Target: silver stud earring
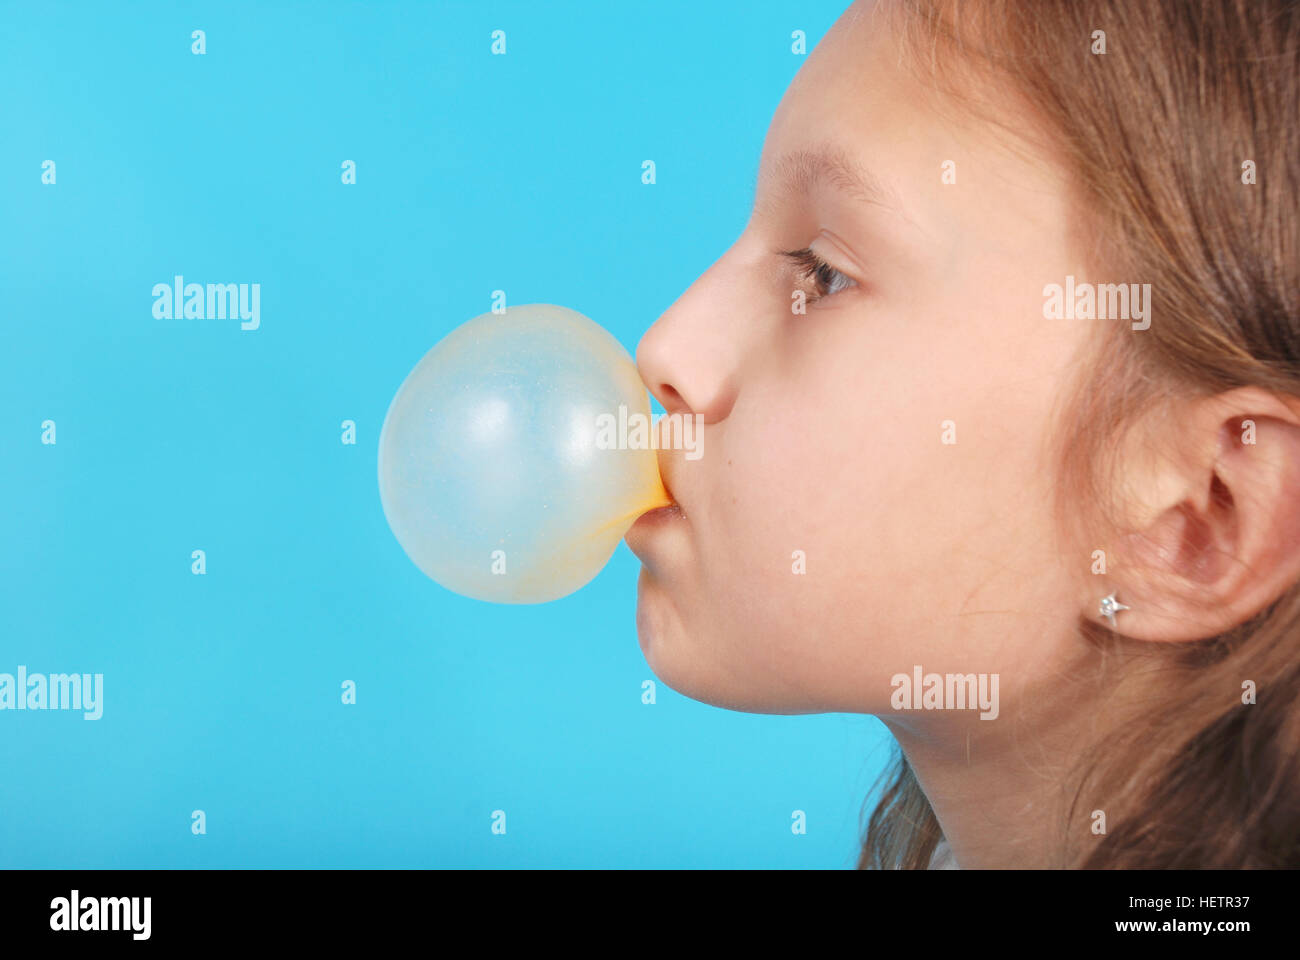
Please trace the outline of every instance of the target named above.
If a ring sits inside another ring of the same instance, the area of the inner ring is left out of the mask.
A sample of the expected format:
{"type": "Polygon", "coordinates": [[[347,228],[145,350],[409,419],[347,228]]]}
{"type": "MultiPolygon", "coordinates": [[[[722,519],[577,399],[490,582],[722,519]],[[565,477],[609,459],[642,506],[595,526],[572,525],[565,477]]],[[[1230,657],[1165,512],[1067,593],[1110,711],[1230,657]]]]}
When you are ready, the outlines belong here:
{"type": "Polygon", "coordinates": [[[1115,598],[1114,591],[1111,594],[1103,598],[1100,602],[1099,613],[1109,621],[1111,629],[1115,629],[1116,624],[1115,619],[1115,615],[1117,612],[1130,609],[1130,607],[1119,602],[1115,598]]]}

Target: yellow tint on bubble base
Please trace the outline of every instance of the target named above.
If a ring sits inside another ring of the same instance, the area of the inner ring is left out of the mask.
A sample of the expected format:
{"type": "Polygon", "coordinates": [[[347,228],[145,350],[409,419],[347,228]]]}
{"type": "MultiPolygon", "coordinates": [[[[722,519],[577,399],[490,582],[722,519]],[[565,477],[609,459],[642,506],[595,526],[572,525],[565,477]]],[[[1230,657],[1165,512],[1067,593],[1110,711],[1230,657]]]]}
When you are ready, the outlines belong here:
{"type": "Polygon", "coordinates": [[[607,563],[623,536],[641,513],[673,503],[661,481],[654,449],[600,449],[597,418],[602,414],[650,417],[649,399],[631,356],[611,334],[575,310],[548,304],[527,304],[480,315],[452,331],[418,362],[393,397],[380,434],[378,468],[381,503],[390,528],[411,560],[431,579],[460,595],[498,603],[540,603],[564,597],[588,583],[607,563]]]}

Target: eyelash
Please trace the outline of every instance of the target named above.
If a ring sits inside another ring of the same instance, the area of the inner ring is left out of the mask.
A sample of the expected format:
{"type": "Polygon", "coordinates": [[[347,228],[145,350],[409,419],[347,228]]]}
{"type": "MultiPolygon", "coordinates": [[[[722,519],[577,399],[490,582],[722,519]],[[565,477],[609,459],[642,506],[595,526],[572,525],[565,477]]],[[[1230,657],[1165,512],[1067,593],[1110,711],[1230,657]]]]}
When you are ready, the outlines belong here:
{"type": "Polygon", "coordinates": [[[799,250],[779,251],[781,255],[789,259],[798,267],[800,279],[817,285],[816,290],[808,296],[808,302],[814,302],[832,296],[856,284],[856,282],[828,264],[808,247],[799,250]],[[842,286],[836,287],[836,278],[846,281],[842,286]],[[821,292],[822,287],[830,288],[826,293],[821,292]]]}

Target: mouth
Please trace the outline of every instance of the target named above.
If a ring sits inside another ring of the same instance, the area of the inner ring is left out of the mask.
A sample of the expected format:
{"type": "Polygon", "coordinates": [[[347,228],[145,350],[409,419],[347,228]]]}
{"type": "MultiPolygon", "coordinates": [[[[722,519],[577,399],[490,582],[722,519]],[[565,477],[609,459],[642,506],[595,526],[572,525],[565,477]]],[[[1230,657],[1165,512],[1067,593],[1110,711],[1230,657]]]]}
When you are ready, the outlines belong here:
{"type": "Polygon", "coordinates": [[[656,508],[641,515],[633,525],[633,529],[640,527],[654,527],[673,520],[685,518],[679,504],[674,503],[667,506],[656,508]]]}
{"type": "Polygon", "coordinates": [[[661,481],[670,503],[647,511],[639,516],[625,536],[630,546],[635,549],[634,544],[639,543],[641,534],[667,524],[685,520],[685,513],[665,480],[661,477],[661,481]]]}
{"type": "Polygon", "coordinates": [[[662,506],[656,507],[641,515],[639,519],[648,519],[651,523],[661,521],[668,516],[684,517],[681,505],[669,484],[661,465],[659,480],[668,502],[662,506]]]}

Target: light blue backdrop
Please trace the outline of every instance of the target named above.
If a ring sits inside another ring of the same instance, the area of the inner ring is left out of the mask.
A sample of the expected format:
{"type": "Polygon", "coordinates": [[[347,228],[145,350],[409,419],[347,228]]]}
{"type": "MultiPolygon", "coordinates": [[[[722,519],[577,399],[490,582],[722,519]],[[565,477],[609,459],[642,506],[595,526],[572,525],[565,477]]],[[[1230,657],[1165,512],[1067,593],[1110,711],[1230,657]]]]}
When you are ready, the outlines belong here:
{"type": "Polygon", "coordinates": [[[103,718],[67,711],[0,711],[0,867],[849,867],[855,862],[859,807],[887,754],[885,729],[873,718],[846,715],[786,717],[725,712],[659,687],[656,705],[640,702],[648,670],[634,631],[636,560],[624,545],[593,584],[563,601],[536,607],[494,606],[453,596],[422,576],[386,528],[375,479],[378,432],[393,392],[426,349],[505,290],[510,303],[564,303],[609,328],[631,352],[645,330],[744,228],[764,133],[781,95],[805,58],[790,52],[792,30],[805,30],[810,51],[848,2],[655,3],[4,4],[0,16],[0,279],[0,671],[103,673],[103,718]],[[260,282],[261,329],[243,332],[236,320],[155,320],[151,288],[178,273],[195,282],[260,282]],[[506,30],[507,55],[490,55],[492,30],[506,30]],[[357,445],[340,443],[342,420],[357,421],[357,445]],[[191,574],[191,550],[206,550],[207,574],[191,574]],[[657,162],[657,184],[641,184],[642,160],[657,162]],[[345,679],[357,682],[357,705],[340,704],[345,679]],[[356,161],[357,185],[341,184],[342,161],[356,161]],[[792,810],[806,811],[807,835],[791,833],[792,810]],[[507,835],[489,829],[496,808],[507,811],[507,835]],[[194,809],[206,811],[207,835],[191,833],[194,809]],[[191,53],[193,29],[206,31],[206,54],[191,53]],[[56,421],[56,444],[42,444],[43,421],[56,421]],[[56,184],[42,184],[43,161],[55,160],[56,184]]]}

